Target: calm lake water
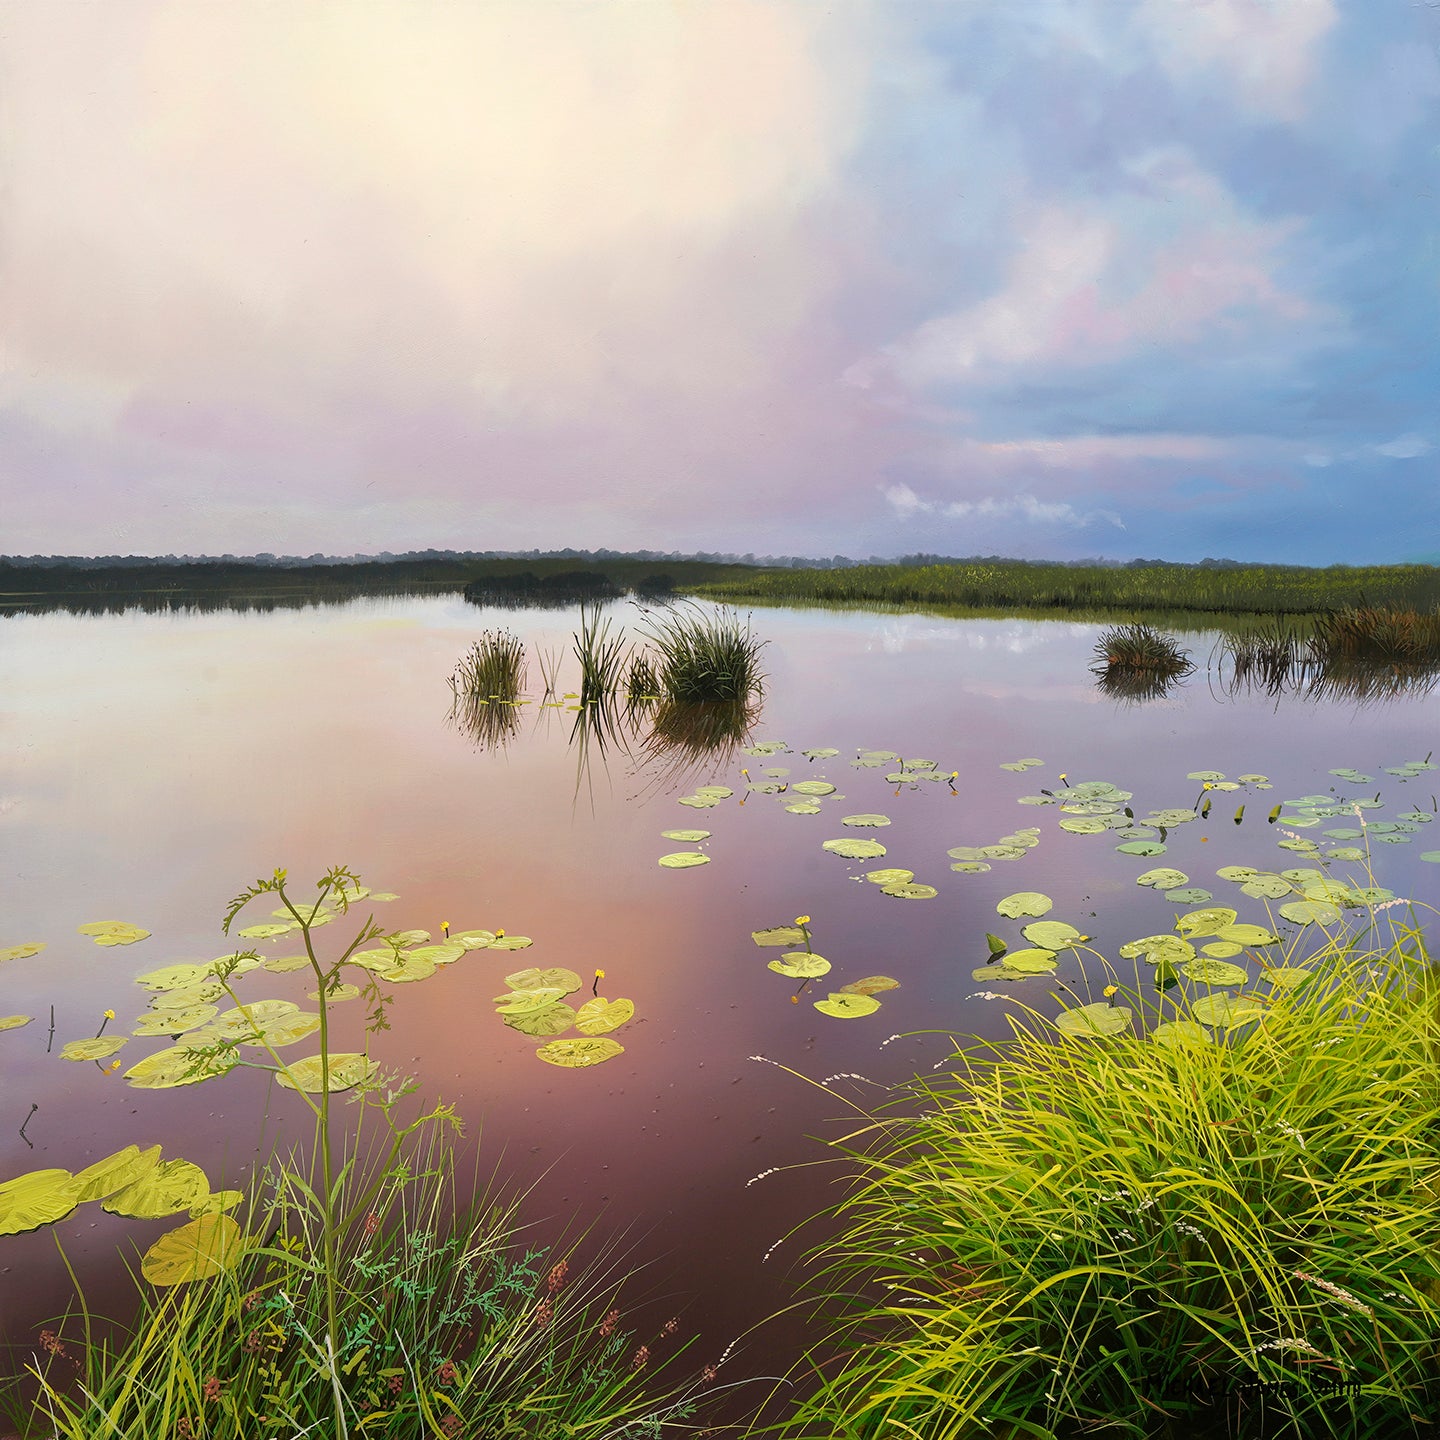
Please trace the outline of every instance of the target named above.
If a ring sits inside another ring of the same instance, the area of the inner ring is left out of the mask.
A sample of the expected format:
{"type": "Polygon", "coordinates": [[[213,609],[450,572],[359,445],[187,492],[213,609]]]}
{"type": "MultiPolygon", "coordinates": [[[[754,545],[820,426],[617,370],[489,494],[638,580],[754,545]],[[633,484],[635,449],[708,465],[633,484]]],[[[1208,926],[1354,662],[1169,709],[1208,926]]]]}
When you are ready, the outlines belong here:
{"type": "MultiPolygon", "coordinates": [[[[125,1033],[149,1000],[134,977],[163,964],[230,953],[218,922],[231,895],[283,865],[300,893],[338,862],[401,897],[375,913],[393,927],[502,929],[534,938],[522,953],[472,952],[422,985],[396,986],[391,1029],[373,1047],[386,1068],[418,1074],[425,1096],[456,1102],[486,1167],[536,1187],[528,1210],[539,1222],[596,1221],[596,1238],[625,1230],[658,1308],[680,1315],[697,1366],[798,1296],[806,1238],[788,1232],[842,1190],[843,1174],[815,1137],[843,1135],[880,1091],[848,1078],[826,1093],[755,1056],[817,1081],[844,1071],[887,1084],[930,1066],[949,1051],[943,1034],[1002,1034],[1006,1001],[979,998],[989,988],[1044,1006],[1055,982],[975,983],[989,930],[1024,944],[995,903],[1015,891],[1041,891],[1109,957],[1127,940],[1170,929],[1183,906],[1134,881],[1152,866],[1176,867],[1250,921],[1266,922],[1265,906],[1214,875],[1225,864],[1277,870],[1309,863],[1265,817],[1276,801],[1328,793],[1383,800],[1371,823],[1434,807],[1440,776],[1384,774],[1437,748],[1437,702],[1424,696],[1383,704],[1226,696],[1204,673],[1211,637],[1187,637],[1200,669],[1166,699],[1124,706],[1100,694],[1087,670],[1099,626],[828,612],[756,611],[769,685],[751,742],[784,741],[789,753],[735,756],[681,773],[613,749],[580,768],[568,711],[528,706],[504,749],[487,751],[451,721],[447,676],[482,628],[509,627],[529,645],[531,693],[540,696],[535,649],[569,645],[575,612],[490,613],[450,597],[375,599],[304,611],[0,618],[4,688],[0,836],[6,878],[0,949],[42,939],[48,949],[0,968],[0,1012],[36,1018],[0,1036],[0,1180],[45,1165],[77,1169],[131,1141],[202,1163],[214,1184],[243,1181],[261,1137],[269,1080],[249,1070],[174,1091],[142,1090],[55,1052],[117,1013],[106,1033],[125,1033]],[[600,992],[636,1002],[619,1057],[591,1070],[555,1070],[493,1013],[505,973],[531,965],[607,972],[600,992]],[[1018,797],[1100,779],[1132,792],[1135,813],[1196,804],[1196,771],[1267,775],[1274,788],[1216,794],[1209,820],[1172,827],[1159,857],[1117,854],[1122,835],[1062,832],[1058,806],[1019,806],[1018,797]],[[804,915],[834,972],[791,1003],[795,983],[769,971],[749,932],[804,915]],[[830,988],[875,973],[898,979],[876,1014],[840,1021],[812,1008],[830,988]],[[932,759],[958,780],[901,786],[851,762],[862,748],[932,759]],[[796,795],[748,793],[741,767],[836,784],[816,815],[787,812],[796,795]],[[1037,846],[982,873],[953,873],[950,847],[989,845],[1027,825],[1041,827],[1037,846]],[[939,891],[931,900],[892,898],[861,877],[880,865],[906,868],[939,891]],[[153,933],[136,945],[98,949],[75,928],[95,920],[130,920],[153,933]],[[837,837],[881,839],[884,859],[850,861],[821,848],[837,837]],[[707,782],[737,792],[711,810],[677,803],[707,782]],[[683,871],[660,868],[662,854],[700,848],[712,863],[683,871]],[[891,818],[882,829],[843,828],[840,818],[865,811],[891,818]],[[683,827],[713,832],[696,848],[661,837],[683,827]],[[1327,773],[1344,766],[1375,778],[1362,786],[1327,773]],[[1021,775],[1000,766],[1028,756],[1045,763],[1021,775]]],[[[0,1240],[0,1340],[21,1358],[70,1296],[52,1233],[0,1240]]],[[[88,1204],[57,1228],[68,1254],[102,1298],[120,1275],[116,1246],[145,1248],[174,1221],[123,1222],[88,1204]]],[[[1419,857],[1440,844],[1440,825],[1411,824],[1375,850],[1376,883],[1433,905],[1440,897],[1440,867],[1419,857]]],[[[794,1314],[745,1336],[725,1373],[775,1373],[794,1357],[802,1326],[794,1314]]],[[[237,982],[246,998],[305,999],[307,976],[254,973],[237,982]]],[[[282,1091],[267,1103],[280,1143],[309,1133],[301,1102],[282,1091]]],[[[341,1049],[360,1042],[359,1003],[337,1005],[341,1049]]],[[[128,1066],[168,1041],[131,1039],[119,1057],[128,1066]]],[[[1082,989],[1077,960],[1063,953],[1058,977],[1082,989]]],[[[636,611],[620,605],[608,612],[634,636],[636,611]]],[[[256,901],[240,923],[267,919],[270,904],[256,901]]],[[[284,936],[258,948],[288,954],[284,936]]]]}

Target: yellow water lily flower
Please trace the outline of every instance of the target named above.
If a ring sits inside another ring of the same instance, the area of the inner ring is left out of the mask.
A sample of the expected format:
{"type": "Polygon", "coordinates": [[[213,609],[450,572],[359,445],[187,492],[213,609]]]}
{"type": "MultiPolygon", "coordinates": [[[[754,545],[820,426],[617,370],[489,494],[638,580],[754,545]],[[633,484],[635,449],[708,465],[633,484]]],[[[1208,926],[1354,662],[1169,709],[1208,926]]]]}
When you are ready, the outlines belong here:
{"type": "Polygon", "coordinates": [[[805,926],[809,924],[811,919],[810,915],[803,915],[796,917],[795,924],[799,926],[805,926]]]}

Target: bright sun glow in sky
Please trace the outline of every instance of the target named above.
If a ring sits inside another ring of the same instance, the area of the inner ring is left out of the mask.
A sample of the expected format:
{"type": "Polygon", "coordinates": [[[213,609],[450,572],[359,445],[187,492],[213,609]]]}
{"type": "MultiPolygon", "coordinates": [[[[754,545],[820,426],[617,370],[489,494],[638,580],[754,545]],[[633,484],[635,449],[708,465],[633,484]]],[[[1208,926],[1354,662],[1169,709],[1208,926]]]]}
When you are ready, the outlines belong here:
{"type": "Polygon", "coordinates": [[[105,1],[7,0],[0,8],[0,549],[7,553],[213,553],[604,547],[808,554],[1228,557],[1324,564],[1438,557],[1440,430],[1440,10],[1361,0],[504,0],[105,1]]]}

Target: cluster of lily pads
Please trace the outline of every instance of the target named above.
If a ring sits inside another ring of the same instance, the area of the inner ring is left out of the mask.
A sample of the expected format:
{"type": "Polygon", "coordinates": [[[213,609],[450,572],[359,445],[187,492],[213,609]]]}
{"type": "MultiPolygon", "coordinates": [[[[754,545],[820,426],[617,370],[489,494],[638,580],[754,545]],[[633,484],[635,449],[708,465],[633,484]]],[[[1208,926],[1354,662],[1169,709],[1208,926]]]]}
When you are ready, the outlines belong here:
{"type": "Polygon", "coordinates": [[[158,1238],[141,1259],[141,1275],[156,1286],[168,1286],[214,1274],[228,1267],[241,1244],[240,1226],[225,1213],[243,1200],[240,1190],[213,1191],[201,1168],[183,1159],[161,1160],[161,1145],[142,1150],[132,1144],[75,1173],[54,1167],[31,1172],[0,1185],[0,1236],[19,1234],[65,1219],[81,1204],[98,1201],[105,1212],[124,1217],[150,1220],[188,1212],[190,1221],[158,1238]]]}
{"type": "MultiPolygon", "coordinates": [[[[610,1000],[598,993],[575,1008],[564,999],[582,988],[581,976],[566,967],[531,968],[506,975],[504,981],[510,990],[495,998],[496,1012],[506,1025],[524,1034],[539,1037],[561,1036],[573,1027],[581,1037],[553,1039],[536,1049],[537,1058],[561,1068],[587,1068],[624,1053],[624,1047],[608,1035],[634,1017],[635,1005],[629,998],[610,1000]]],[[[596,971],[595,986],[604,972],[596,971]]]]}
{"type": "MultiPolygon", "coordinates": [[[[786,977],[801,980],[801,985],[791,997],[796,1001],[810,982],[828,976],[832,969],[831,961],[813,952],[810,934],[810,916],[799,916],[794,923],[751,932],[754,943],[762,948],[804,945],[804,950],[789,950],[767,964],[769,970],[786,977]]],[[[880,1002],[874,998],[875,994],[899,987],[900,982],[889,976],[871,975],[845,984],[828,994],[825,1000],[812,1002],[815,1009],[831,1017],[849,1019],[873,1013],[880,1008],[880,1002]]]]}

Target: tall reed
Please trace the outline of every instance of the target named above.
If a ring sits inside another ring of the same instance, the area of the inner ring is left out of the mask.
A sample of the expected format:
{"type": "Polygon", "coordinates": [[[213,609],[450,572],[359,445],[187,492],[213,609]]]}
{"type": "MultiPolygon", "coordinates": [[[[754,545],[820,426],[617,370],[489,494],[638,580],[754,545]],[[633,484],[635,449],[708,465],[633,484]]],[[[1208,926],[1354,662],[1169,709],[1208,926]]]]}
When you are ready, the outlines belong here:
{"type": "Polygon", "coordinates": [[[525,685],[525,656],[523,643],[508,631],[493,630],[484,632],[458,664],[449,681],[452,694],[475,696],[482,698],[514,701],[525,685]]]}
{"type": "Polygon", "coordinates": [[[731,609],[708,611],[692,606],[674,608],[651,626],[650,637],[658,651],[660,687],[667,699],[680,702],[715,701],[743,701],[763,693],[764,677],[759,667],[759,656],[767,642],[758,639],[731,609]]]}

